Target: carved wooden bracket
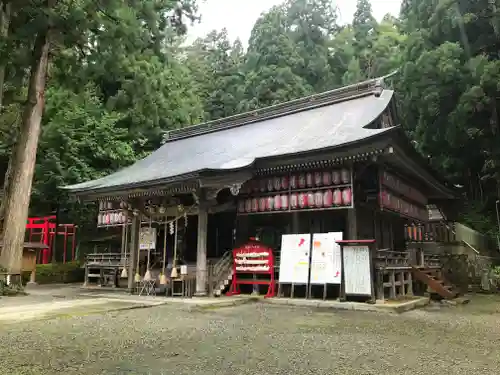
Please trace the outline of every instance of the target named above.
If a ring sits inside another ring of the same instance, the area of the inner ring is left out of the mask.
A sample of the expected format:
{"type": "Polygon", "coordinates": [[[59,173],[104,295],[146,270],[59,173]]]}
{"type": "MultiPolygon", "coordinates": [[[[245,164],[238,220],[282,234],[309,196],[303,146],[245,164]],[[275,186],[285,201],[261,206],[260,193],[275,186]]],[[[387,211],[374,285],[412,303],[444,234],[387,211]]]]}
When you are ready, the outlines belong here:
{"type": "Polygon", "coordinates": [[[229,186],[231,194],[234,196],[236,196],[238,195],[243,184],[244,183],[235,183],[230,186],[229,186]]]}

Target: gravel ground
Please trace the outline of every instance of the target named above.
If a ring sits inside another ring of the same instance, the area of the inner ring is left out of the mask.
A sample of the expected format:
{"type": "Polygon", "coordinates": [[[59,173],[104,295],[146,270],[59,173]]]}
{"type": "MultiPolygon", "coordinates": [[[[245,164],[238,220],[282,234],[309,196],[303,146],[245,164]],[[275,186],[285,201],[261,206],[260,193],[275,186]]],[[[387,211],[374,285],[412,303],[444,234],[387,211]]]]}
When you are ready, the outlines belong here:
{"type": "Polygon", "coordinates": [[[287,375],[310,374],[413,374],[434,374],[439,373],[467,375],[480,374],[500,374],[500,316],[498,300],[472,301],[470,306],[459,308],[453,307],[415,311],[401,315],[340,311],[323,311],[259,304],[251,304],[221,309],[210,309],[187,312],[184,308],[171,305],[97,315],[70,317],[0,327],[0,374],[134,374],[218,374],[282,374],[287,375]]]}

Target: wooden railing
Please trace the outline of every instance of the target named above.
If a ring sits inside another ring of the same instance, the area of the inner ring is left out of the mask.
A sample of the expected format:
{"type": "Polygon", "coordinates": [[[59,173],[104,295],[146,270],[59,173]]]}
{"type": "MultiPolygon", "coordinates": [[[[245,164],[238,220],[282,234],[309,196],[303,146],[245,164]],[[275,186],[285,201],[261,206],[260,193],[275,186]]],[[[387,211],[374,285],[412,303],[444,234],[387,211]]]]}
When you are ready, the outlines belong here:
{"type": "Polygon", "coordinates": [[[208,271],[209,269],[208,282],[209,293],[212,294],[214,290],[224,278],[228,276],[228,272],[230,271],[233,264],[233,260],[232,251],[230,250],[224,253],[222,257],[215,262],[209,262],[208,271]]]}
{"type": "Polygon", "coordinates": [[[94,253],[92,254],[88,254],[85,259],[85,265],[88,266],[117,266],[115,267],[123,266],[128,264],[128,257],[126,262],[121,253],[94,253]]]}
{"type": "Polygon", "coordinates": [[[457,240],[455,228],[455,223],[451,222],[433,222],[433,223],[405,225],[405,238],[407,242],[432,242],[451,243],[455,243],[457,240]]]}
{"type": "Polygon", "coordinates": [[[389,249],[382,249],[378,250],[374,259],[374,263],[376,268],[381,269],[387,268],[402,267],[411,267],[410,251],[396,251],[389,249]]]}

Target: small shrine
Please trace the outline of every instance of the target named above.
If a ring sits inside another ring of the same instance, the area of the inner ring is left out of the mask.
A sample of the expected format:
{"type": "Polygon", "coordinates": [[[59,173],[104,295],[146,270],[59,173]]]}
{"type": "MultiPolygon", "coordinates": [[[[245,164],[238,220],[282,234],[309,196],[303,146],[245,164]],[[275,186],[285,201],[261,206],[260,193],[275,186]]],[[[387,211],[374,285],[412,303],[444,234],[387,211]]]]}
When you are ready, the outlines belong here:
{"type": "Polygon", "coordinates": [[[446,211],[455,197],[453,190],[437,176],[412,146],[399,124],[394,91],[385,87],[383,79],[373,80],[222,119],[170,131],[165,136],[166,143],[152,154],[130,166],[100,179],[64,187],[80,199],[98,201],[97,225],[122,231],[122,251],[91,254],[87,257],[87,282],[120,286],[123,280],[132,292],[151,294],[165,291],[171,295],[219,295],[258,291],[269,297],[276,295],[299,295],[317,298],[356,298],[356,289],[367,300],[404,297],[417,292],[419,282],[440,267],[431,265],[418,241],[410,241],[429,221],[428,204],[446,211]]]}

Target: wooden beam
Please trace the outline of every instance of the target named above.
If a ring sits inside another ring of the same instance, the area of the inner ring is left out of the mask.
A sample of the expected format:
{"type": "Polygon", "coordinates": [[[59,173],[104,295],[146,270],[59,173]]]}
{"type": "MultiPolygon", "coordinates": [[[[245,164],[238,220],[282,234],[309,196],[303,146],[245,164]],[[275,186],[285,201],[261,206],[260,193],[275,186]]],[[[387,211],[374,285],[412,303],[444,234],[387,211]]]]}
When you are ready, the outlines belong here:
{"type": "Polygon", "coordinates": [[[196,287],[195,296],[207,296],[207,282],[208,278],[207,271],[207,239],[208,217],[208,206],[205,197],[205,192],[201,190],[199,196],[198,217],[197,240],[197,250],[196,273],[196,287]]]}
{"type": "Polygon", "coordinates": [[[137,260],[137,251],[139,244],[139,233],[141,224],[140,221],[140,217],[137,215],[132,216],[132,221],[130,237],[130,242],[131,243],[127,244],[130,252],[128,268],[128,285],[127,285],[129,292],[133,293],[134,287],[135,267],[137,260]]]}

